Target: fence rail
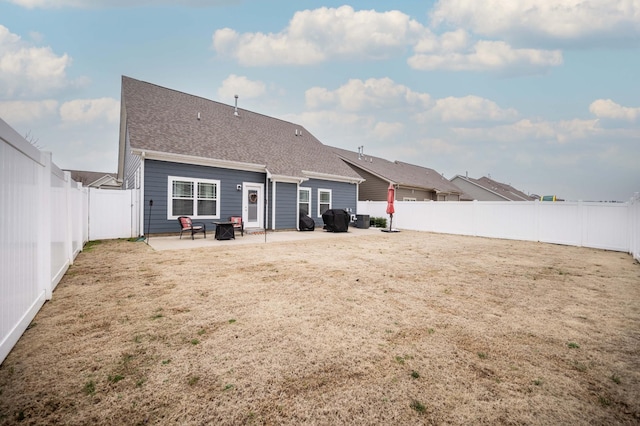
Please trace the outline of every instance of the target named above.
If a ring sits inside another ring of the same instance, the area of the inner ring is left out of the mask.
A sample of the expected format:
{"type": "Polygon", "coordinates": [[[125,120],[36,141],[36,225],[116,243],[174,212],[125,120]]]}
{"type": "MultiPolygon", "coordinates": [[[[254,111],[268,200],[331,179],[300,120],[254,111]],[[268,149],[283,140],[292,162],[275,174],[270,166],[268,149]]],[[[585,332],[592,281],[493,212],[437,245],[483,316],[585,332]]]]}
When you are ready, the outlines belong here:
{"type": "MultiPolygon", "coordinates": [[[[636,260],[640,260],[640,197],[637,193],[628,203],[561,202],[483,202],[479,201],[467,202],[396,202],[393,223],[394,228],[483,237],[532,241],[605,249],[630,253],[636,260]]],[[[389,217],[386,213],[387,202],[358,202],[358,213],[372,217],[389,217]]]]}

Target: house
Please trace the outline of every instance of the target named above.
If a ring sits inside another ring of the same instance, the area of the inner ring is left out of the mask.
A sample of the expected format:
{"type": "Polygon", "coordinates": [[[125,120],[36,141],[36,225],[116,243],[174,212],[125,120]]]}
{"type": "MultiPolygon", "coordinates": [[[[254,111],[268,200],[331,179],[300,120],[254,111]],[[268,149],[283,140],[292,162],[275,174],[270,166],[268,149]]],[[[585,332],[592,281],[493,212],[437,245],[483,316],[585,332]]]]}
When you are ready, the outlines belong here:
{"type": "Polygon", "coordinates": [[[450,181],[457,186],[470,196],[469,200],[488,201],[534,201],[538,197],[528,195],[523,192],[518,190],[507,184],[498,182],[488,177],[483,177],[479,179],[474,179],[467,176],[456,175],[450,181]]]}
{"type": "Polygon", "coordinates": [[[364,154],[362,147],[356,152],[334,147],[329,148],[365,180],[359,185],[359,201],[386,201],[389,184],[393,184],[396,189],[396,200],[401,201],[459,201],[462,194],[461,190],[440,174],[432,169],[398,161],[393,162],[377,157],[364,154]]]}
{"type": "Polygon", "coordinates": [[[88,171],[69,170],[72,179],[86,187],[104,189],[120,189],[122,185],[122,182],[117,180],[117,173],[108,173],[88,171]]]}
{"type": "Polygon", "coordinates": [[[243,216],[246,230],[259,229],[298,229],[300,211],[309,214],[318,225],[322,224],[321,214],[328,209],[345,209],[352,213],[356,211],[358,185],[363,179],[302,126],[236,107],[228,105],[124,76],[122,81],[118,176],[123,182],[123,188],[139,190],[140,222],[148,233],[170,233],[178,231],[177,218],[183,214],[214,228],[212,222],[227,221],[230,216],[243,216]]]}

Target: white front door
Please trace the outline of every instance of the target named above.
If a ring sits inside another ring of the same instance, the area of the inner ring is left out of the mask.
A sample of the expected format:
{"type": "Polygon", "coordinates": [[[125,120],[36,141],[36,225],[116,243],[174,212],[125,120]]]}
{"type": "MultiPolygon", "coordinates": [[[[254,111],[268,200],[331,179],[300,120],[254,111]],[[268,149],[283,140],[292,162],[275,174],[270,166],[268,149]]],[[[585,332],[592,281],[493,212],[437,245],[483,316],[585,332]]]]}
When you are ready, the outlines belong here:
{"type": "Polygon", "coordinates": [[[243,185],[243,211],[242,215],[245,228],[263,228],[264,208],[264,193],[263,195],[264,184],[248,183],[244,182],[243,185]]]}

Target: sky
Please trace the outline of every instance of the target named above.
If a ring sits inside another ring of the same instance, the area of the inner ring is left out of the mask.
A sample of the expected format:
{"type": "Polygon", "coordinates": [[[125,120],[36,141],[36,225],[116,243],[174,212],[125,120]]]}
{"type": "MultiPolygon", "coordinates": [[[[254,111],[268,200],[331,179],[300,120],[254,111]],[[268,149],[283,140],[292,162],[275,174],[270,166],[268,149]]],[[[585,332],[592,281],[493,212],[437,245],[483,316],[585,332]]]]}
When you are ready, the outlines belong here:
{"type": "Polygon", "coordinates": [[[566,200],[601,201],[628,201],[640,188],[640,0],[488,0],[392,1],[134,0],[0,0],[0,117],[34,145],[53,154],[53,161],[63,169],[117,172],[121,82],[122,75],[231,105],[238,94],[238,107],[302,125],[324,144],[354,151],[363,145],[365,154],[432,168],[450,179],[456,175],[492,178],[530,194],[553,195],[566,200]]]}

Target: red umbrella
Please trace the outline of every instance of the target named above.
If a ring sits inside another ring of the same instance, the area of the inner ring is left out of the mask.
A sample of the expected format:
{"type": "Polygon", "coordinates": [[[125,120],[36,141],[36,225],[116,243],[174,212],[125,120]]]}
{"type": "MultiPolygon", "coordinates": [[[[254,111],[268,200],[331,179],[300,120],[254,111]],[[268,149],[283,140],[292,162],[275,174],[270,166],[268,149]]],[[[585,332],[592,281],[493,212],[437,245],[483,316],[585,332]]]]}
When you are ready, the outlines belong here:
{"type": "Polygon", "coordinates": [[[394,207],[395,195],[395,189],[392,183],[391,182],[388,188],[387,201],[387,206],[386,213],[390,215],[390,222],[389,231],[391,231],[392,227],[392,223],[393,215],[395,211],[394,207]]]}

